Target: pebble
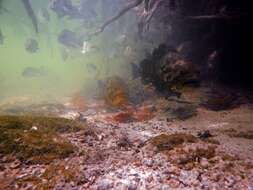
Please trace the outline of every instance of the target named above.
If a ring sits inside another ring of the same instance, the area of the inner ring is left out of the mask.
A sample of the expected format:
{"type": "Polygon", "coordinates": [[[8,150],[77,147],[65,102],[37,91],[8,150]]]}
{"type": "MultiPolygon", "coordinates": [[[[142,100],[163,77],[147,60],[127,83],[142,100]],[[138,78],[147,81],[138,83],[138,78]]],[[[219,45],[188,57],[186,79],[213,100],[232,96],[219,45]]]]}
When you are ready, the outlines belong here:
{"type": "Polygon", "coordinates": [[[208,169],[209,164],[208,160],[206,158],[202,158],[200,162],[200,166],[206,169],[207,167],[208,169]]]}
{"type": "Polygon", "coordinates": [[[112,181],[107,179],[102,179],[104,180],[99,181],[97,187],[97,189],[95,190],[107,190],[113,187],[113,182],[112,181]]]}
{"type": "Polygon", "coordinates": [[[11,163],[9,167],[11,168],[9,169],[17,169],[20,165],[21,164],[20,161],[16,160],[15,161],[11,163]]]}
{"type": "Polygon", "coordinates": [[[143,162],[143,164],[149,167],[152,167],[154,162],[152,159],[144,159],[143,162]]]}

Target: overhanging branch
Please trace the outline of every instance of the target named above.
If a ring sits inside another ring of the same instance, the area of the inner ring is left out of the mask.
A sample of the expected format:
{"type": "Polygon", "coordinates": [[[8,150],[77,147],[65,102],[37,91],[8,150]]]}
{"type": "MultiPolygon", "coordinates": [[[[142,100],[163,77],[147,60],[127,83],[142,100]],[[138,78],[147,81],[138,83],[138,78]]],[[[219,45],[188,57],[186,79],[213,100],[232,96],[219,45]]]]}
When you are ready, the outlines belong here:
{"type": "Polygon", "coordinates": [[[101,25],[103,26],[98,27],[100,28],[93,33],[89,35],[91,36],[96,35],[97,35],[102,32],[104,31],[104,30],[107,26],[115,21],[126,13],[130,10],[136,7],[142,3],[144,1],[142,0],[134,0],[134,2],[130,3],[116,14],[116,15],[109,19],[103,24],[101,25]]]}

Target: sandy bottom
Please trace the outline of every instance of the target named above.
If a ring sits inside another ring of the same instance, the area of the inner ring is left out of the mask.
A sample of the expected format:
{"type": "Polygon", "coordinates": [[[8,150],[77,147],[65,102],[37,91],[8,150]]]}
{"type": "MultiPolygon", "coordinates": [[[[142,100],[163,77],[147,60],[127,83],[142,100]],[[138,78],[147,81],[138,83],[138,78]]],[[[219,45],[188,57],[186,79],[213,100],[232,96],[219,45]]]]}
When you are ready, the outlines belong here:
{"type": "MultiPolygon", "coordinates": [[[[156,109],[154,118],[139,122],[118,122],[110,120],[117,112],[109,112],[93,103],[86,111],[78,112],[66,110],[60,113],[59,116],[75,119],[79,118],[81,113],[86,123],[92,129],[92,134],[87,134],[82,131],[76,133],[64,134],[65,138],[78,147],[77,153],[63,160],[58,160],[48,165],[28,165],[22,164],[17,160],[7,162],[5,157],[0,157],[0,189],[68,189],[75,190],[84,189],[105,190],[109,189],[126,190],[139,190],[153,189],[158,190],[181,189],[233,189],[248,190],[253,189],[253,139],[249,137],[245,138],[245,134],[253,134],[253,110],[250,106],[245,105],[226,111],[215,112],[199,107],[195,116],[183,121],[170,119],[156,109]],[[178,134],[176,133],[190,134],[199,139],[193,143],[186,142],[166,150],[160,151],[150,143],[151,139],[161,134],[178,134]],[[197,137],[198,133],[208,130],[212,137],[201,139],[197,137]],[[51,171],[55,175],[46,176],[44,171],[51,171]]],[[[149,106],[163,105],[163,100],[158,100],[145,103],[149,106]]],[[[184,94],[191,101],[197,100],[198,94],[184,94]]]]}

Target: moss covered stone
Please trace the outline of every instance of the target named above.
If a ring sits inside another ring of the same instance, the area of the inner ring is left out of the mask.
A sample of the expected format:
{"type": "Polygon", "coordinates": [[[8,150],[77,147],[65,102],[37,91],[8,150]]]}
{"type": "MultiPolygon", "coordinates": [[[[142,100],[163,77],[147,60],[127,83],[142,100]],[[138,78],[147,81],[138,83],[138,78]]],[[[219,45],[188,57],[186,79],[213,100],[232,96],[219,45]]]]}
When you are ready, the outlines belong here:
{"type": "Polygon", "coordinates": [[[68,132],[74,132],[79,130],[83,127],[80,124],[70,120],[59,118],[42,117],[32,116],[0,116],[0,154],[7,155],[11,154],[16,156],[17,158],[23,162],[36,164],[39,163],[50,163],[52,160],[64,158],[68,156],[74,152],[75,147],[70,143],[61,137],[59,133],[68,132]]]}
{"type": "Polygon", "coordinates": [[[197,138],[194,136],[190,134],[180,133],[176,134],[161,134],[151,139],[151,141],[150,141],[153,146],[157,147],[158,151],[170,150],[179,145],[185,143],[193,143],[197,141],[197,138]]]}
{"type": "Polygon", "coordinates": [[[230,137],[241,138],[249,139],[253,139],[253,131],[243,131],[236,133],[232,133],[229,135],[230,137]]]}

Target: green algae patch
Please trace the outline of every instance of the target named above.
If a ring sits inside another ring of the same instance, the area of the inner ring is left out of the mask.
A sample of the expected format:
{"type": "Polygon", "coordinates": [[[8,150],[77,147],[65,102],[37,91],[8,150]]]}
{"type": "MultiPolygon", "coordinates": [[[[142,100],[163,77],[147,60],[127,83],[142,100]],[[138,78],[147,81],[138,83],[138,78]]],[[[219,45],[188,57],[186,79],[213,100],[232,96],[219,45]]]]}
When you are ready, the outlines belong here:
{"type": "Polygon", "coordinates": [[[17,179],[14,183],[18,188],[19,189],[23,189],[29,185],[29,184],[33,186],[35,188],[33,189],[46,190],[50,190],[54,189],[55,185],[61,181],[68,183],[81,184],[87,179],[78,177],[78,175],[80,172],[80,166],[76,163],[70,163],[63,161],[59,162],[52,163],[46,166],[45,170],[39,177],[33,174],[17,179]]]}
{"type": "Polygon", "coordinates": [[[61,133],[76,132],[82,129],[83,129],[83,125],[82,125],[78,122],[71,120],[63,118],[55,117],[37,116],[29,115],[25,115],[23,116],[0,116],[0,126],[1,128],[12,129],[18,129],[29,130],[34,126],[40,130],[46,132],[57,132],[61,133]]]}
{"type": "Polygon", "coordinates": [[[37,164],[50,163],[52,160],[65,158],[75,151],[75,147],[69,142],[59,135],[63,133],[79,131],[82,127],[81,124],[75,122],[70,120],[59,118],[44,117],[30,116],[0,116],[0,154],[7,155],[12,155],[16,156],[19,160],[25,163],[37,164]]]}
{"type": "Polygon", "coordinates": [[[239,138],[243,138],[253,140],[253,131],[243,131],[236,133],[228,135],[231,137],[239,138]]]}
{"type": "Polygon", "coordinates": [[[161,134],[155,137],[150,140],[150,143],[158,149],[158,151],[170,150],[177,146],[182,144],[185,143],[193,143],[197,141],[197,138],[194,136],[190,134],[180,133],[176,134],[161,134]]]}

